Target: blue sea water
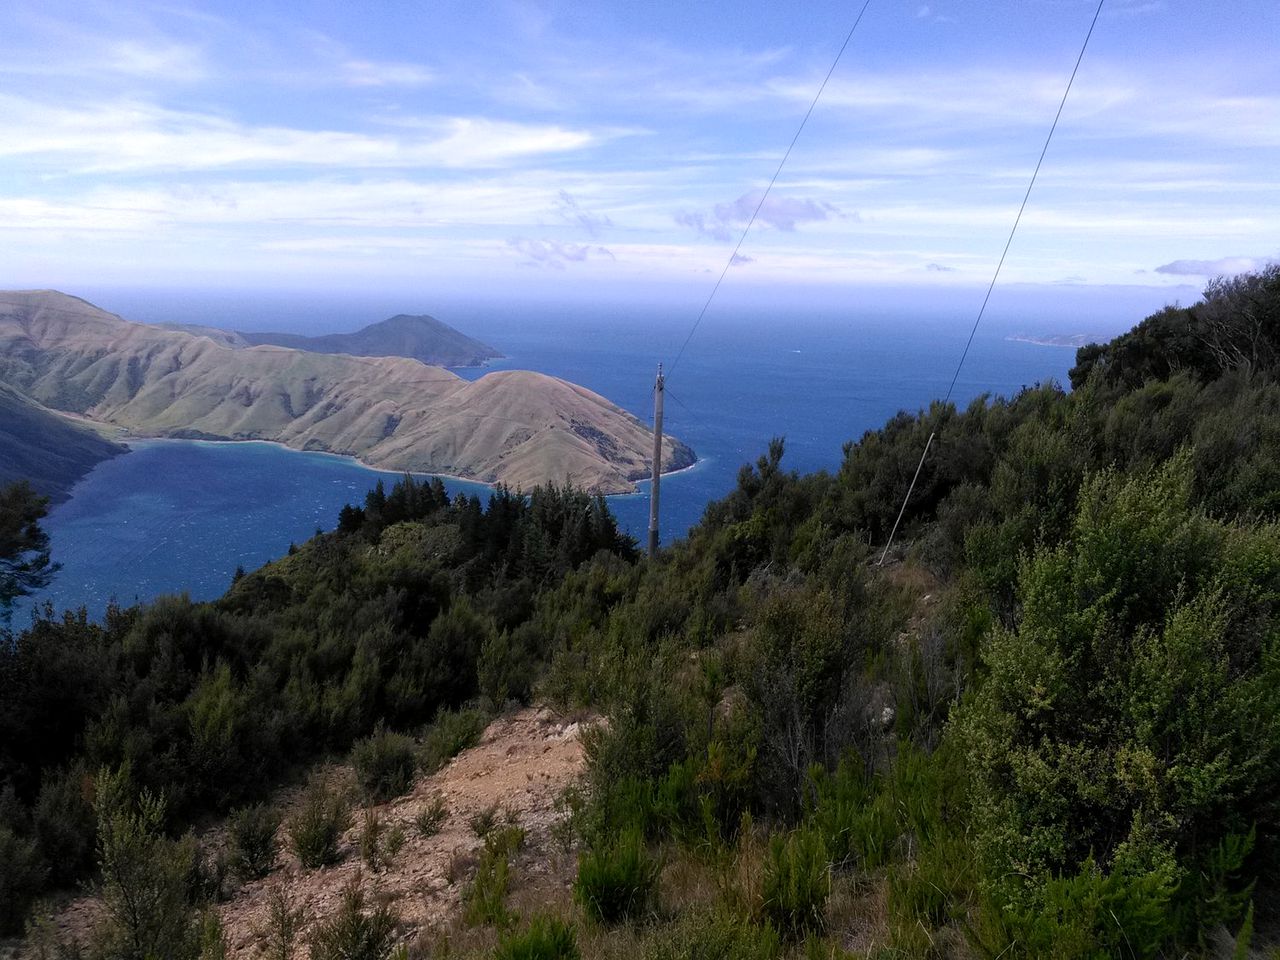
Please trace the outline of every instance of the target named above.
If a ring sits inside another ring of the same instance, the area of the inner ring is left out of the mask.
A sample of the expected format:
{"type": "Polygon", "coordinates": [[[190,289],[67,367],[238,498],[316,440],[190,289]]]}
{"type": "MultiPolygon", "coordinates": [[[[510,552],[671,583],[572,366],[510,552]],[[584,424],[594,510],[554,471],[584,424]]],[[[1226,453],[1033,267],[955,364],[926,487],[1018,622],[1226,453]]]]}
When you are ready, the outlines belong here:
{"type": "MultiPolygon", "coordinates": [[[[959,316],[852,316],[835,311],[707,317],[674,367],[670,366],[689,330],[688,319],[639,308],[592,309],[581,307],[535,311],[482,310],[446,319],[508,355],[488,368],[456,371],[473,379],[494,368],[528,368],[581,383],[650,421],[654,373],[659,359],[669,364],[665,428],[691,445],[700,457],[695,467],[663,479],[663,541],[685,535],[709,502],[733,489],[739,466],[760,456],[772,436],[786,437],[785,466],[803,471],[838,468],[843,442],[856,439],[902,409],[915,411],[946,392],[972,323],[959,316]]],[[[58,608],[85,606],[96,617],[112,598],[126,603],[184,591],[199,600],[224,592],[237,566],[252,570],[323,527],[330,530],[343,503],[357,502],[379,477],[394,478],[339,457],[290,451],[272,444],[142,441],[129,454],[99,465],[45,521],[61,571],[45,595],[58,608]]],[[[953,396],[962,405],[981,393],[1006,394],[1049,378],[1064,382],[1075,350],[1006,339],[1018,324],[994,323],[979,330],[953,396]]],[[[621,525],[640,539],[647,526],[648,484],[635,494],[609,498],[621,525]]],[[[452,492],[485,493],[484,486],[448,481],[452,492]]],[[[30,611],[20,609],[13,621],[20,628],[30,611]]],[[[353,316],[350,329],[373,319],[353,316]]]]}

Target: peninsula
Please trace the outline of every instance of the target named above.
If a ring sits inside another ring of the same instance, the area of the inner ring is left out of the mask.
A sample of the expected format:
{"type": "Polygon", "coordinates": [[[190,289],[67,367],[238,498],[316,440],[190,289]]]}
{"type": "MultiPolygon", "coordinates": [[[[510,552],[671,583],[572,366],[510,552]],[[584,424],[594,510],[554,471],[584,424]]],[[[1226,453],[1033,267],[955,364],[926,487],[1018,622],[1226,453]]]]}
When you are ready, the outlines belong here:
{"type": "MultiPolygon", "coordinates": [[[[122,436],[275,441],[296,449],[349,455],[380,469],[441,474],[528,489],[539,484],[568,482],[589,492],[628,493],[651,469],[652,434],[644,422],[590,390],[564,380],[529,371],[494,371],[472,382],[407,357],[318,353],[272,345],[242,346],[184,329],[131,322],[75,297],[48,290],[0,292],[0,383],[42,408],[118,428],[122,436]]],[[[693,450],[674,438],[665,438],[663,466],[670,471],[694,463],[693,450]]]]}

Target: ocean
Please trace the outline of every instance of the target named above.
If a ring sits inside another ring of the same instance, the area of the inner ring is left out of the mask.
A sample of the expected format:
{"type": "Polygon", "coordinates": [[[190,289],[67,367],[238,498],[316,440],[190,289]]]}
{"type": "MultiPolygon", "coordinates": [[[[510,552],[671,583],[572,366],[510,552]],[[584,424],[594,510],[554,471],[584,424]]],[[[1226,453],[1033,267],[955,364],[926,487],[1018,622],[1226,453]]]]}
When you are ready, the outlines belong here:
{"type": "MultiPolygon", "coordinates": [[[[490,369],[528,368],[583,384],[649,421],[652,416],[652,387],[659,360],[668,363],[666,429],[692,446],[700,459],[694,467],[663,479],[662,540],[681,538],[699,520],[707,503],[731,491],[741,464],[757,459],[773,436],[786,437],[784,466],[804,472],[838,468],[844,445],[903,409],[915,411],[946,392],[972,322],[959,308],[912,316],[888,312],[741,310],[706,317],[673,368],[672,363],[689,331],[689,318],[655,308],[625,307],[596,308],[582,305],[518,310],[481,309],[436,315],[505,352],[506,359],[458,374],[474,379],[490,369]]],[[[379,477],[396,478],[339,457],[290,451],[272,444],[142,440],[131,453],[99,465],[44,522],[61,572],[36,602],[51,601],[57,609],[84,607],[98,617],[111,599],[127,604],[181,591],[196,599],[213,599],[226,589],[237,567],[254,569],[321,529],[331,529],[343,503],[358,502],[379,477]]],[[[952,398],[962,406],[979,394],[1007,394],[1050,379],[1065,383],[1075,350],[1007,339],[1037,329],[1020,316],[994,319],[979,330],[952,398]]],[[[612,497],[609,501],[623,528],[642,541],[647,527],[648,491],[645,483],[636,494],[612,497]]],[[[350,330],[387,315],[375,313],[329,323],[350,330]]],[[[131,318],[150,320],[145,309],[94,301],[131,318]]],[[[449,480],[450,490],[484,494],[488,488],[449,480]]],[[[1060,322],[1039,327],[1044,334],[1075,332],[1060,322]]],[[[29,603],[14,615],[15,630],[30,617],[29,603]]],[[[276,317],[275,329],[300,328],[276,317]]],[[[272,327],[271,317],[255,322],[257,329],[272,327]]]]}

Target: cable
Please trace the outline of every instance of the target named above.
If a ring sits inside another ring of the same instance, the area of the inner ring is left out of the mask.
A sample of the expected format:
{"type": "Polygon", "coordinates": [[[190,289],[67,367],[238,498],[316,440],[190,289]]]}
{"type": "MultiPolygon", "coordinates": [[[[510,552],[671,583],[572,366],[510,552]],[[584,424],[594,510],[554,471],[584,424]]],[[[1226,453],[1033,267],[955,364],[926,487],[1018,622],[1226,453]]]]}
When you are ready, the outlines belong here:
{"type": "Polygon", "coordinates": [[[857,17],[847,34],[823,80],[802,119],[797,130],[755,208],[738,241],[702,307],[689,333],[672,363],[667,368],[667,377],[673,373],[735,260],[748,234],[806,125],[839,62],[863,18],[871,0],[865,0],[857,17]]]}
{"type": "MultiPolygon", "coordinates": [[[[949,402],[1007,256],[1069,96],[1090,40],[1100,16],[1105,0],[1099,0],[1096,10],[1068,81],[1053,121],[1034,169],[1020,207],[968,338],[945,397],[944,404],[949,402]]],[[[879,562],[883,566],[936,434],[931,432],[879,562]]]]}

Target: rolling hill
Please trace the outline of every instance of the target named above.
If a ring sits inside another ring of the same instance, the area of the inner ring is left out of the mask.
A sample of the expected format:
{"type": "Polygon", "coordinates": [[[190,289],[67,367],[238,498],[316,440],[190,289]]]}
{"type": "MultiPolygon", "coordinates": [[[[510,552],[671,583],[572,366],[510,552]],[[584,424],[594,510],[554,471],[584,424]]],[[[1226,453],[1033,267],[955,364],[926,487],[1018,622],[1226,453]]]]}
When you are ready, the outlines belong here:
{"type": "MultiPolygon", "coordinates": [[[[447,371],[403,357],[364,357],[309,352],[270,345],[236,348],[189,331],[130,322],[79,299],[53,291],[0,292],[0,382],[41,405],[119,427],[136,436],[237,440],[272,440],[294,448],[350,455],[378,468],[448,475],[527,488],[543,482],[568,483],[602,493],[626,492],[650,470],[651,433],[645,423],[591,391],[559,379],[528,371],[499,371],[469,382],[447,371]]],[[[675,470],[694,462],[693,451],[672,437],[664,448],[664,464],[675,470]]]]}
{"type": "Polygon", "coordinates": [[[0,385],[0,475],[0,487],[18,480],[28,480],[38,492],[56,501],[66,499],[71,487],[100,461],[125,452],[127,448],[104,438],[88,426],[75,423],[33,402],[9,387],[0,385]]]}

